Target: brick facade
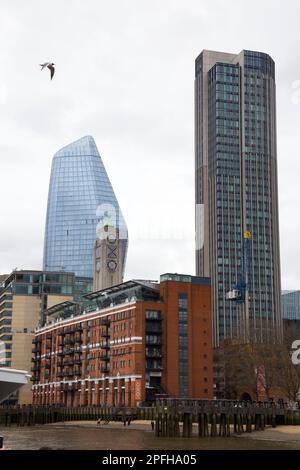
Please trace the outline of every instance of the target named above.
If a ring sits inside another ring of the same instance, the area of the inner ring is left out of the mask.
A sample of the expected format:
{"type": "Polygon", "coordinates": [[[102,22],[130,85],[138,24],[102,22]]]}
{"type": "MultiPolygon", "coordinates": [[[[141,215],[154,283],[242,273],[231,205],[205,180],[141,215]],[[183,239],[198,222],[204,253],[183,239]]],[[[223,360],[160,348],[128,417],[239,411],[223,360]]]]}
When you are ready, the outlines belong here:
{"type": "MultiPolygon", "coordinates": [[[[182,390],[188,398],[209,398],[213,397],[210,288],[208,280],[189,276],[190,282],[185,281],[167,280],[162,275],[161,282],[154,288],[143,285],[143,298],[126,297],[127,286],[134,286],[135,281],[130,281],[114,288],[114,295],[122,294],[125,299],[121,303],[104,308],[95,308],[91,311],[65,320],[59,320],[36,331],[33,352],[34,373],[33,378],[33,403],[45,405],[50,404],[63,404],[68,406],[93,405],[137,406],[141,403],[153,400],[157,394],[166,394],[172,397],[179,397],[182,390]],[[179,327],[179,318],[178,301],[180,294],[186,301],[182,316],[184,324],[179,327]],[[193,283],[192,279],[198,279],[198,283],[193,283]]],[[[98,293],[101,298],[110,296],[110,289],[98,293]]],[[[143,284],[136,283],[137,288],[143,284]]],[[[97,298],[98,292],[93,295],[97,298]]]]}

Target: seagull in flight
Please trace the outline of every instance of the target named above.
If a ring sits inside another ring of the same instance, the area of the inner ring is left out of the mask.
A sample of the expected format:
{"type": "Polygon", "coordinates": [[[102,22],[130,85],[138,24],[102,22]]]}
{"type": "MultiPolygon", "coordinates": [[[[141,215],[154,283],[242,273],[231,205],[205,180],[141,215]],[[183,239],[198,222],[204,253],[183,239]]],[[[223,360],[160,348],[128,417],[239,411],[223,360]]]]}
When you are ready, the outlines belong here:
{"type": "Polygon", "coordinates": [[[42,71],[46,66],[50,71],[51,75],[51,81],[53,77],[55,72],[54,63],[46,62],[42,64],[40,64],[41,68],[42,71]]]}

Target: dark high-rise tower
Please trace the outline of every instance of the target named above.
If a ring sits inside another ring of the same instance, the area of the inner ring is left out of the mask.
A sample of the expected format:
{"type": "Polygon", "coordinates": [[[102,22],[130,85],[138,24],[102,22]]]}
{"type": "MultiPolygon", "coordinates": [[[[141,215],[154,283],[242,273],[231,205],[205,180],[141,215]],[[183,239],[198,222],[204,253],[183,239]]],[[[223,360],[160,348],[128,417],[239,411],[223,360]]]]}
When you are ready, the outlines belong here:
{"type": "Polygon", "coordinates": [[[118,228],[123,245],[122,271],[124,273],[128,241],[127,240],[127,228],[112,187],[95,143],[93,137],[87,136],[63,148],[54,155],[52,166],[49,190],[45,236],[43,269],[47,271],[64,271],[73,272],[78,276],[93,277],[93,253],[96,237],[96,229],[102,226],[108,218],[118,228]]]}
{"type": "Polygon", "coordinates": [[[261,52],[243,51],[239,55],[209,51],[203,51],[196,60],[195,99],[195,119],[196,225],[196,272],[198,276],[211,276],[212,282],[214,343],[216,347],[223,338],[244,338],[256,341],[275,340],[281,338],[282,326],[280,299],[281,292],[277,179],[276,120],[275,64],[270,56],[261,52]],[[236,286],[241,278],[247,283],[245,302],[240,304],[226,299],[226,294],[236,286]],[[251,233],[247,243],[248,254],[245,262],[244,233],[251,233]]]}

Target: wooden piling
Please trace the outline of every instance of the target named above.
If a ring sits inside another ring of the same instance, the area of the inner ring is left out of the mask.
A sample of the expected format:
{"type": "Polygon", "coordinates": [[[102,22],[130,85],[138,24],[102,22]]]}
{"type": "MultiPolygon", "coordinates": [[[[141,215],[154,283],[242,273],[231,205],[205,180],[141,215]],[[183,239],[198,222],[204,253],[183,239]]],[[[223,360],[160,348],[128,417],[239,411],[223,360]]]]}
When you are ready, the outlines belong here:
{"type": "Polygon", "coordinates": [[[183,436],[184,438],[191,437],[192,435],[192,418],[191,413],[184,413],[183,416],[183,436]]]}
{"type": "Polygon", "coordinates": [[[211,437],[217,437],[217,417],[216,413],[212,413],[211,416],[211,426],[210,433],[211,437]]]}

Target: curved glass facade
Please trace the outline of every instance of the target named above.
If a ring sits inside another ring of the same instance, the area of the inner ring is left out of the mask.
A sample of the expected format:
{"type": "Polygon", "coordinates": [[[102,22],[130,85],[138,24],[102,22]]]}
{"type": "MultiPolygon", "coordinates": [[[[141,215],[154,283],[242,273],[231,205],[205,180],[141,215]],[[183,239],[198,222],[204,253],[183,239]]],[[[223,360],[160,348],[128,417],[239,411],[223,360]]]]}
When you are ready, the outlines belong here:
{"type": "Polygon", "coordinates": [[[93,277],[93,250],[96,238],[96,232],[97,226],[107,219],[108,214],[115,214],[114,219],[119,230],[120,236],[124,244],[123,269],[124,273],[128,243],[127,228],[112,187],[94,140],[91,136],[86,136],[63,148],[54,155],[52,165],[48,199],[44,249],[43,269],[47,271],[64,271],[73,272],[78,276],[93,277]]]}

